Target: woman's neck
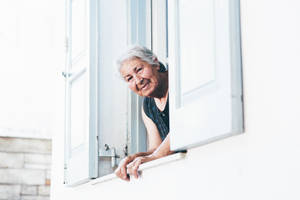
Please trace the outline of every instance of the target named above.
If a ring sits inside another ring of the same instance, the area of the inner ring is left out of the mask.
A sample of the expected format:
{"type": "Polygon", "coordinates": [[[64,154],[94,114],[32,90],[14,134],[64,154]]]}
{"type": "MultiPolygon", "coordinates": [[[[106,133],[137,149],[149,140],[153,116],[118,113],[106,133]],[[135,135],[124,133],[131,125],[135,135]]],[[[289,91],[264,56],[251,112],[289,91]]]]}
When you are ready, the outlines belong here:
{"type": "Polygon", "coordinates": [[[161,112],[164,111],[165,108],[167,103],[168,97],[168,91],[165,96],[161,98],[154,98],[155,103],[157,107],[161,112]]]}
{"type": "Polygon", "coordinates": [[[163,111],[166,105],[168,97],[168,72],[165,72],[161,74],[161,83],[159,88],[157,88],[157,95],[155,95],[154,99],[156,104],[159,109],[159,110],[163,111]]]}
{"type": "Polygon", "coordinates": [[[157,89],[156,90],[155,94],[156,95],[152,96],[160,101],[165,101],[163,100],[167,99],[168,95],[168,72],[164,72],[160,73],[160,77],[159,80],[161,80],[157,89]]]}

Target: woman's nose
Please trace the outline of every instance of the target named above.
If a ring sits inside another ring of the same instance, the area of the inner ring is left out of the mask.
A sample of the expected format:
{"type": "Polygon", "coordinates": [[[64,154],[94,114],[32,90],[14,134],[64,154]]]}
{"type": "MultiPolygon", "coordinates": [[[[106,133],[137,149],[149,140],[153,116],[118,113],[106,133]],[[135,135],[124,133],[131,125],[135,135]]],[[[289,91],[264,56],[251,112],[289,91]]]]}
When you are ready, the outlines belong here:
{"type": "Polygon", "coordinates": [[[135,82],[137,85],[142,83],[143,79],[143,78],[138,75],[137,75],[134,77],[135,81],[135,82]]]}

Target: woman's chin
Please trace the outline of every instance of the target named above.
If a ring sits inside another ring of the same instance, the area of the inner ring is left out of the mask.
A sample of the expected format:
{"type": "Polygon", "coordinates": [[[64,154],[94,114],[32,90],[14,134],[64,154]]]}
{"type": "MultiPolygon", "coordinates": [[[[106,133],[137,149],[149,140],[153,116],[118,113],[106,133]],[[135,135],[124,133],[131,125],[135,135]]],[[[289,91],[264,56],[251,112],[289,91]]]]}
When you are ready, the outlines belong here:
{"type": "Polygon", "coordinates": [[[153,96],[152,95],[151,96],[152,92],[151,90],[143,90],[145,91],[141,91],[141,96],[149,97],[153,96]]]}

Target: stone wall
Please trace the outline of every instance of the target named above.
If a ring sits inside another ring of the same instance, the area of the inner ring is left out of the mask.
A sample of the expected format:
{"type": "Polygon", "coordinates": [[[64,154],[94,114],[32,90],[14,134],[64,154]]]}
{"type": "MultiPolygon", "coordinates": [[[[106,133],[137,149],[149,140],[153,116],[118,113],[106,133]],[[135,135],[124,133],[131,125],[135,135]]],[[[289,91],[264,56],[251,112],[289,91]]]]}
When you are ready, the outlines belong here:
{"type": "Polygon", "coordinates": [[[50,178],[51,156],[51,140],[47,139],[34,139],[22,138],[0,137],[0,200],[50,200],[50,178]]]}

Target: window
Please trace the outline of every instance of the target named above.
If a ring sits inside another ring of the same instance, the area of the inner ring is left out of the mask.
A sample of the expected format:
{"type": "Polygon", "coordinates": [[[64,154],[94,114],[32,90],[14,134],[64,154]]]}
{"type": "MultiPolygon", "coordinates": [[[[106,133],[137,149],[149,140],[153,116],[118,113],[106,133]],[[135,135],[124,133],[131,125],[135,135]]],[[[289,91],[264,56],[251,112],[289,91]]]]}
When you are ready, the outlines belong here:
{"type": "Polygon", "coordinates": [[[220,138],[243,132],[241,65],[239,22],[239,1],[208,0],[202,1],[192,0],[188,1],[178,0],[173,1],[163,0],[114,0],[110,1],[102,0],[67,0],[67,34],[66,69],[64,73],[66,80],[66,124],[65,133],[66,137],[65,154],[65,180],[68,185],[76,185],[113,172],[119,160],[128,154],[146,151],[146,132],[141,117],[141,111],[142,99],[128,90],[122,80],[115,76],[115,69],[114,62],[128,45],[137,43],[153,50],[159,58],[169,68],[170,122],[171,144],[172,151],[186,149],[213,141],[220,138]]]}

